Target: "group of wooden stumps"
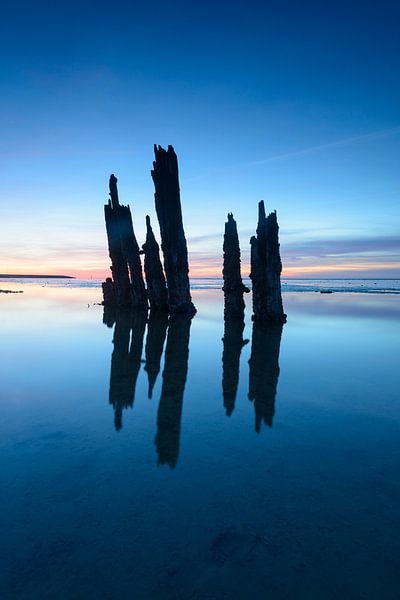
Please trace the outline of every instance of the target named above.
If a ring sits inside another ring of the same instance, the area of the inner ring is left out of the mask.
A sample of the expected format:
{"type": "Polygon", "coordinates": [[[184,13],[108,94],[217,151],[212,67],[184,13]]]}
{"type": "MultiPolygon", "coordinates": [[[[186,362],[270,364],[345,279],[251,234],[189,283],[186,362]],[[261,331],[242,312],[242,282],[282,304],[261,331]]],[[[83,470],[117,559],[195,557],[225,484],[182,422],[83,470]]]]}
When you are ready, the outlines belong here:
{"type": "MultiPolygon", "coordinates": [[[[112,276],[103,283],[103,304],[107,307],[159,310],[167,311],[170,315],[179,314],[193,317],[196,312],[190,293],[188,252],[182,218],[177,157],[172,145],[166,150],[159,146],[154,146],[155,159],[151,173],[155,188],[155,206],[161,234],[161,246],[164,260],[162,265],[158,244],[151,226],[150,217],[146,216],[146,241],[140,249],[134,232],[130,207],[120,204],[116,177],[111,174],[109,183],[110,197],[104,208],[112,276]],[[140,254],[144,254],[144,272],[147,287],[144,280],[140,254]]],[[[287,318],[283,310],[280,279],[282,268],[279,249],[278,225],[275,211],[266,216],[263,200],[259,204],[258,223],[256,233],[251,239],[251,273],[253,304],[253,321],[285,324],[287,318]]],[[[230,212],[225,227],[223,246],[224,257],[223,265],[224,319],[243,319],[245,306],[243,294],[250,291],[243,283],[241,275],[240,248],[236,222],[230,212]]]]}
{"type": "MultiPolygon", "coordinates": [[[[157,432],[155,440],[159,463],[175,466],[179,453],[180,428],[184,391],[187,377],[191,320],[196,312],[190,292],[188,255],[181,208],[177,157],[171,145],[167,150],[155,145],[155,159],[151,173],[155,187],[155,206],[160,229],[163,265],[160,258],[160,250],[150,223],[150,217],[146,217],[146,241],[140,249],[134,232],[130,208],[119,203],[116,176],[110,176],[110,199],[104,207],[112,276],[103,283],[104,324],[114,329],[109,398],[114,409],[116,430],[121,429],[123,409],[133,406],[136,383],[142,362],[148,377],[150,399],[159,372],[163,353],[165,358],[157,417],[157,432]],[[143,361],[142,357],[146,324],[147,332],[143,361]],[[141,255],[144,255],[144,278],[142,267],[141,255]]],[[[256,235],[251,238],[251,274],[253,302],[253,326],[249,367],[248,397],[254,403],[256,432],[260,431],[262,422],[271,427],[274,413],[276,390],[279,374],[279,352],[283,324],[287,321],[282,306],[280,277],[282,268],[279,251],[278,226],[275,212],[265,216],[264,202],[260,202],[256,235]]],[[[243,283],[241,275],[240,247],[236,223],[232,214],[228,214],[223,241],[223,254],[224,330],[222,360],[222,386],[224,407],[228,416],[233,412],[238,388],[240,357],[243,346],[249,341],[243,339],[245,306],[243,294],[250,291],[243,283]]]]}

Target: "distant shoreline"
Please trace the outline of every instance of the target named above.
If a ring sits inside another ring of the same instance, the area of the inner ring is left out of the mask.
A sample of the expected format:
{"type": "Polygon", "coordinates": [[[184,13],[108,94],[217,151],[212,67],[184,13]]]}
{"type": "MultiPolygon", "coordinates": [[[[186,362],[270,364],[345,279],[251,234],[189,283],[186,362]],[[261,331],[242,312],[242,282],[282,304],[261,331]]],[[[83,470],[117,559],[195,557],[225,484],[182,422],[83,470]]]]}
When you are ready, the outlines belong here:
{"type": "Polygon", "coordinates": [[[0,274],[0,278],[29,279],[33,278],[60,279],[74,279],[76,278],[72,276],[60,275],[56,275],[36,274],[0,274]]]}

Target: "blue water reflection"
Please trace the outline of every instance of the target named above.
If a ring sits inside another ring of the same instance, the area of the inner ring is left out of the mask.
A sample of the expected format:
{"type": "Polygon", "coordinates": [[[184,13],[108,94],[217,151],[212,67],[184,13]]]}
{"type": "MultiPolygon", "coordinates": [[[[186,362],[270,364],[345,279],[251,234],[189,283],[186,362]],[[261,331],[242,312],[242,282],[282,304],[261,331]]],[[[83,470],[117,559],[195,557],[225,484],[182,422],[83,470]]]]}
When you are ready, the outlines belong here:
{"type": "Polygon", "coordinates": [[[288,322],[282,330],[255,327],[248,318],[244,327],[224,325],[221,293],[215,290],[194,290],[198,313],[192,322],[127,314],[104,315],[94,289],[24,287],[24,294],[1,297],[0,427],[1,431],[1,516],[2,561],[0,596],[4,598],[350,598],[398,598],[399,583],[400,485],[398,370],[400,313],[398,299],[387,295],[287,293],[284,299],[288,322]]]}

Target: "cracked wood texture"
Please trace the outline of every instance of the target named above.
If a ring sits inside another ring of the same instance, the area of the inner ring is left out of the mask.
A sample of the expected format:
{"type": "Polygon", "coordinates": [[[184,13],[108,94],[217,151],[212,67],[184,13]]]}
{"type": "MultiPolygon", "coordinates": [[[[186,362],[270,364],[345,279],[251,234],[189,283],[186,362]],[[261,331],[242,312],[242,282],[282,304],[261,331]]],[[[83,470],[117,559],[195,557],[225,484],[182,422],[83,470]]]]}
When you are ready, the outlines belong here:
{"type": "Polygon", "coordinates": [[[150,218],[147,214],[146,219],[146,239],[145,243],[142,247],[144,252],[144,268],[147,286],[147,290],[150,307],[153,310],[168,310],[168,296],[165,278],[159,253],[159,246],[156,240],[151,225],[150,218]]]}
{"type": "Polygon", "coordinates": [[[182,314],[193,316],[196,310],[192,302],[190,291],[188,258],[187,245],[183,225],[181,206],[177,157],[172,145],[166,150],[156,144],[154,148],[155,159],[151,173],[155,188],[155,205],[161,233],[161,246],[164,258],[164,267],[168,290],[168,305],[171,313],[182,314]]]}
{"type": "Polygon", "coordinates": [[[139,247],[134,233],[130,208],[119,203],[117,184],[117,178],[112,174],[109,181],[110,198],[104,209],[109,250],[111,261],[112,283],[108,279],[103,285],[104,305],[110,305],[113,301],[116,306],[123,306],[137,308],[147,308],[147,295],[144,284],[139,247]]]}
{"type": "Polygon", "coordinates": [[[262,200],[258,206],[259,210],[258,223],[256,235],[251,238],[251,274],[253,298],[253,320],[277,323],[286,323],[286,316],[283,309],[281,290],[281,277],[282,265],[280,256],[279,245],[277,216],[275,211],[266,216],[264,204],[262,200]]]}
{"type": "Polygon", "coordinates": [[[227,220],[225,227],[223,247],[224,256],[223,261],[223,270],[224,312],[225,319],[235,318],[242,319],[244,318],[245,303],[243,297],[244,292],[249,292],[249,289],[242,283],[241,270],[240,249],[236,222],[231,213],[228,213],[227,220]]]}

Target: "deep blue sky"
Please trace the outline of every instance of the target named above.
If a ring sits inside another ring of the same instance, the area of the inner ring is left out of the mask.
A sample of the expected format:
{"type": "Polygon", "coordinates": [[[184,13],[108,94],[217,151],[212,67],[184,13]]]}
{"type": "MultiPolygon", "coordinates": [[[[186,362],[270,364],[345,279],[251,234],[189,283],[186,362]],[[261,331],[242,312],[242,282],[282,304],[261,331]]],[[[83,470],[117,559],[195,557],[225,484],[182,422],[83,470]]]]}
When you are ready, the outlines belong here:
{"type": "Polygon", "coordinates": [[[398,276],[400,264],[399,220],[400,80],[400,2],[277,2],[162,3],[157,0],[146,5],[135,2],[6,3],[1,20],[2,83],[0,93],[2,196],[0,248],[1,271],[106,272],[108,263],[102,208],[111,171],[119,177],[121,201],[131,204],[139,242],[143,244],[144,214],[153,214],[153,187],[150,175],[153,143],[174,145],[179,158],[184,216],[194,274],[202,264],[210,271],[219,269],[223,226],[227,211],[233,211],[240,229],[245,273],[249,238],[256,225],[258,199],[265,199],[268,208],[278,210],[284,264],[289,275],[398,276]]]}

